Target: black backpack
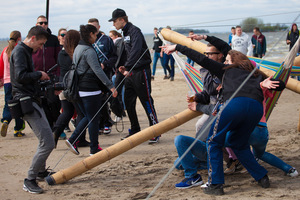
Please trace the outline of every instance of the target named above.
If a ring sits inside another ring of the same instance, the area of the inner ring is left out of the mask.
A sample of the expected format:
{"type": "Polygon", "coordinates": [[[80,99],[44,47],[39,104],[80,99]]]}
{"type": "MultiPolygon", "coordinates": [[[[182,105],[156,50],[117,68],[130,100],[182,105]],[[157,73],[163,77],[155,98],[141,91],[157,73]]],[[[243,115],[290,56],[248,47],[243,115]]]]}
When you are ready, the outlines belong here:
{"type": "MultiPolygon", "coordinates": [[[[63,80],[63,84],[65,88],[63,92],[64,95],[67,100],[71,102],[75,102],[79,100],[79,92],[78,90],[79,76],[77,72],[77,68],[82,56],[84,51],[79,59],[79,60],[77,65],[73,63],[72,64],[71,68],[64,76],[63,80]]],[[[86,73],[89,68],[87,68],[83,75],[86,73]]]]}

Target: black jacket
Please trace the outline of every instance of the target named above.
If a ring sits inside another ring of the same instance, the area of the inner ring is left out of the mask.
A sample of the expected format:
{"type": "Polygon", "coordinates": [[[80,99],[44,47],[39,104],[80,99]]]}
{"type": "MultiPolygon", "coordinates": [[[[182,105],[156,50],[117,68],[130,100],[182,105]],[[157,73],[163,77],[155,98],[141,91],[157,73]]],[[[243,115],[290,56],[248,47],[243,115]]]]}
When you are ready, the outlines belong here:
{"type": "Polygon", "coordinates": [[[26,96],[30,96],[35,99],[39,99],[39,94],[40,88],[38,82],[42,75],[42,73],[34,70],[33,62],[32,57],[32,49],[22,42],[22,43],[16,46],[12,52],[10,62],[10,70],[12,89],[13,99],[18,101],[21,97],[26,96]]]}
{"type": "MultiPolygon", "coordinates": [[[[228,100],[246,78],[250,72],[240,68],[231,68],[224,70],[223,68],[227,66],[222,63],[217,62],[208,58],[204,55],[198,52],[181,45],[177,45],[175,50],[179,51],[190,58],[203,67],[209,70],[211,74],[215,75],[221,80],[223,80],[222,84],[222,88],[223,100],[224,101],[228,100]]],[[[236,95],[235,97],[246,97],[254,99],[260,102],[264,99],[262,91],[260,87],[260,83],[264,78],[260,75],[256,76],[258,77],[251,76],[247,82],[242,88],[236,95]]]]}
{"type": "MultiPolygon", "coordinates": [[[[295,32],[291,31],[288,32],[286,40],[290,40],[291,41],[289,49],[290,51],[294,45],[299,37],[299,33],[300,34],[298,29],[297,28],[295,32]]],[[[298,53],[300,50],[299,48],[298,53]]]]}
{"type": "Polygon", "coordinates": [[[153,44],[154,42],[153,49],[155,52],[161,52],[161,50],[160,45],[161,47],[163,43],[162,40],[158,37],[160,36],[154,36],[153,39],[153,44]]]}
{"type": "Polygon", "coordinates": [[[71,68],[72,64],[72,60],[69,55],[68,55],[64,49],[63,49],[59,52],[58,57],[57,63],[59,66],[60,70],[60,74],[59,81],[62,81],[64,77],[64,76],[71,68]]]}
{"type": "Polygon", "coordinates": [[[97,39],[93,46],[96,52],[100,63],[101,63],[104,65],[104,69],[103,70],[110,79],[115,70],[115,64],[118,58],[116,53],[116,49],[113,42],[111,38],[106,35],[103,35],[100,31],[98,35],[97,34],[97,39]]]}
{"type": "Polygon", "coordinates": [[[122,30],[123,30],[125,49],[127,55],[127,59],[124,66],[128,72],[135,64],[135,66],[133,70],[135,71],[142,70],[148,68],[150,68],[151,58],[149,50],[144,37],[140,29],[132,24],[132,23],[128,22],[122,30]],[[142,55],[146,50],[146,52],[142,57],[142,55]]]}
{"type": "Polygon", "coordinates": [[[116,40],[114,46],[115,44],[116,50],[117,60],[115,64],[116,71],[118,71],[118,69],[120,66],[124,66],[124,65],[126,61],[127,56],[126,55],[125,48],[124,39],[123,37],[120,39],[116,40]]]}
{"type": "MultiPolygon", "coordinates": [[[[205,104],[210,104],[208,103],[215,104],[217,101],[217,96],[218,92],[216,89],[220,83],[221,81],[214,75],[210,74],[210,72],[206,69],[201,67],[200,72],[202,78],[203,88],[204,88],[202,92],[201,93],[197,93],[195,97],[195,101],[198,103],[205,104]]],[[[218,49],[224,56],[222,61],[224,62],[227,55],[231,48],[228,44],[228,43],[216,37],[212,36],[207,36],[206,42],[207,41],[218,49]]]]}

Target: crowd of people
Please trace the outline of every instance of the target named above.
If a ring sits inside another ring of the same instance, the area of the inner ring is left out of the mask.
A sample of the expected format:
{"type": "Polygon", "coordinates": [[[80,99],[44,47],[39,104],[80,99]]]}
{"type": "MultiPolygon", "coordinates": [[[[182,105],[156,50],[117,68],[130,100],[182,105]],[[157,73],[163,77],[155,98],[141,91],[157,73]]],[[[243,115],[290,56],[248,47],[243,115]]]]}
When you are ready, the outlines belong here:
{"type": "MultiPolygon", "coordinates": [[[[158,123],[158,119],[151,94],[151,80],[155,79],[156,66],[159,59],[164,71],[164,78],[174,82],[175,73],[174,60],[171,53],[178,51],[187,56],[188,62],[193,66],[194,62],[202,66],[200,72],[204,88],[202,92],[196,94],[194,100],[187,96],[188,108],[194,111],[200,111],[204,113],[196,124],[196,138],[180,135],[174,139],[179,158],[174,163],[177,169],[183,169],[185,178],[174,187],[183,189],[201,185],[206,194],[223,195],[224,173],[232,173],[243,168],[265,189],[270,185],[267,170],[257,163],[257,159],[261,160],[281,169],[290,177],[298,176],[297,170],[272,154],[265,151],[268,140],[268,133],[266,121],[264,117],[265,100],[270,94],[269,90],[284,90],[283,82],[269,78],[246,56],[264,57],[266,50],[266,39],[258,27],[254,27],[252,39],[239,26],[233,27],[228,43],[214,36],[198,35],[191,31],[188,37],[194,40],[204,40],[209,42],[204,55],[184,46],[170,43],[163,44],[158,35],[158,29],[154,27],[153,48],[153,62],[142,31],[130,22],[125,11],[118,8],[112,12],[112,18],[107,21],[113,22],[114,29],[107,35],[101,31],[98,19],[90,18],[85,25],[80,25],[79,31],[62,28],[58,31],[58,36],[53,35],[48,26],[48,19],[42,15],[37,18],[36,25],[30,29],[25,39],[21,42],[21,34],[18,30],[11,32],[8,46],[3,51],[0,58],[0,75],[5,93],[5,102],[2,119],[1,136],[6,137],[9,123],[15,119],[14,137],[24,137],[25,120],[38,138],[39,144],[23,184],[23,189],[31,193],[42,193],[43,191],[36,181],[54,173],[46,169],[46,160],[57,144],[60,138],[65,139],[65,143],[75,155],[80,155],[79,147],[90,147],[90,156],[102,150],[99,144],[99,134],[110,134],[114,122],[111,118],[111,110],[106,102],[116,98],[122,109],[122,116],[116,117],[115,122],[127,115],[131,124],[128,133],[122,140],[128,138],[141,130],[136,110],[136,100],[139,98],[151,126],[158,123]],[[56,83],[62,83],[68,71],[75,67],[78,78],[78,98],[74,101],[69,101],[61,88],[56,89],[56,83]],[[233,99],[229,101],[231,96],[254,69],[256,71],[233,99]],[[208,182],[204,184],[201,175],[197,173],[199,169],[208,169],[208,182]],[[70,120],[76,128],[68,139],[63,131],[69,130],[70,120]],[[185,151],[196,140],[196,145],[182,158],[185,151]],[[228,167],[223,171],[223,153],[228,167]],[[206,128],[214,116],[217,116],[210,128],[206,128]],[[89,136],[89,141],[86,140],[86,128],[89,136]]],[[[293,46],[300,33],[295,23],[287,37],[287,44],[293,46]]],[[[160,136],[150,139],[149,144],[156,143],[160,140],[160,136]]]]}
{"type": "MultiPolygon", "coordinates": [[[[69,122],[73,122],[75,129],[71,136],[64,141],[74,154],[79,155],[78,147],[90,146],[90,156],[102,150],[97,139],[99,134],[110,134],[113,121],[110,116],[110,110],[106,101],[116,98],[115,104],[122,105],[122,117],[128,115],[131,126],[127,135],[121,139],[127,138],[141,130],[136,111],[136,101],[138,97],[145,110],[150,126],[159,122],[157,117],[151,92],[151,56],[143,35],[140,29],[129,22],[125,11],[117,8],[112,14],[111,20],[117,30],[122,30],[123,36],[118,31],[110,31],[109,36],[100,31],[99,19],[93,18],[89,19],[86,25],[81,25],[79,31],[62,28],[58,31],[58,36],[53,35],[48,26],[48,19],[42,15],[37,18],[36,25],[31,28],[22,43],[20,31],[15,31],[11,33],[8,47],[3,50],[1,57],[1,67],[3,75],[5,94],[5,104],[3,112],[1,131],[1,136],[6,137],[9,123],[14,118],[16,123],[14,137],[21,137],[26,136],[22,131],[25,127],[25,120],[39,140],[39,144],[24,182],[23,190],[33,193],[41,193],[44,191],[38,185],[36,181],[54,173],[46,168],[46,161],[51,152],[57,145],[59,138],[66,138],[64,131],[69,130],[69,122]],[[69,101],[64,92],[58,85],[63,82],[68,71],[76,67],[78,96],[74,101],[69,101]],[[86,140],[86,128],[88,131],[89,141],[86,140]]],[[[148,144],[157,143],[161,137],[154,137],[148,144]]]]}

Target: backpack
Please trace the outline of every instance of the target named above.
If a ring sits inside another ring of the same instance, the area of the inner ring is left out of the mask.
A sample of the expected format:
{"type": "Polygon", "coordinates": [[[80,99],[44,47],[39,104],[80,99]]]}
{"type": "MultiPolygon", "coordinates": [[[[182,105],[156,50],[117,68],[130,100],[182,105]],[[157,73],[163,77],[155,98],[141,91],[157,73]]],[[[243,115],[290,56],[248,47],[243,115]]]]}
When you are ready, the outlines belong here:
{"type": "MultiPolygon", "coordinates": [[[[77,66],[76,64],[72,63],[71,69],[64,75],[63,82],[64,88],[63,94],[67,100],[71,102],[75,102],[79,100],[79,89],[78,91],[79,76],[76,70],[79,64],[84,51],[79,59],[77,66]]],[[[83,75],[86,73],[89,68],[87,68],[83,75]]]]}

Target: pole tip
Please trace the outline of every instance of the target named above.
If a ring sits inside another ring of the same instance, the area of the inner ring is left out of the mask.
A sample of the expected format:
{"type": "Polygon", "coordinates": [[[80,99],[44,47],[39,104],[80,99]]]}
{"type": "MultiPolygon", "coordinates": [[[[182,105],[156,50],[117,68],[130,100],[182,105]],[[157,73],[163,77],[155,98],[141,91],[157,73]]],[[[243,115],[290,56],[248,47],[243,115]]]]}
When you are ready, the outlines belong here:
{"type": "Polygon", "coordinates": [[[52,176],[47,176],[45,179],[45,180],[48,184],[49,185],[55,185],[56,184],[55,181],[52,176]]]}

